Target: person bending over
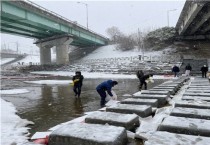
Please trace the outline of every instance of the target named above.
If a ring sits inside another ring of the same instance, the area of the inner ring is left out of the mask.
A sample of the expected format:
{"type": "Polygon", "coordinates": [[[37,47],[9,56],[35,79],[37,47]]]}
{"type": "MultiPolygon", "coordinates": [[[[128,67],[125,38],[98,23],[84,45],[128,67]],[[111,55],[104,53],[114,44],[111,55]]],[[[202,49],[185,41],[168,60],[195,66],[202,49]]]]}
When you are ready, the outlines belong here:
{"type": "Polygon", "coordinates": [[[147,89],[147,84],[146,80],[150,78],[150,77],[154,77],[153,76],[152,74],[148,74],[143,76],[140,78],[140,91],[142,88],[144,84],[144,87],[146,91],[147,89]]]}
{"type": "Polygon", "coordinates": [[[106,91],[112,98],[113,96],[112,91],[111,93],[112,87],[113,87],[119,83],[116,81],[108,80],[106,81],[105,81],[100,84],[96,87],[96,89],[101,98],[100,103],[101,107],[104,107],[106,102],[105,100],[106,96],[106,91]]]}

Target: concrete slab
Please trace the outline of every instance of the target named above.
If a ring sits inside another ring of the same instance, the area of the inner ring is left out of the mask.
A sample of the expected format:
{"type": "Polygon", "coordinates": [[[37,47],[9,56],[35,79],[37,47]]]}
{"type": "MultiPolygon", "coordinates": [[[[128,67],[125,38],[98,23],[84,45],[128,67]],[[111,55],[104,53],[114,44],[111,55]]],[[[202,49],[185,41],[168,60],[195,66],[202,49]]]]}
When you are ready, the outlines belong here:
{"type": "Polygon", "coordinates": [[[86,123],[101,124],[109,124],[109,125],[125,127],[128,130],[133,130],[140,125],[139,118],[139,116],[135,114],[126,114],[110,112],[102,112],[98,111],[96,112],[91,114],[86,117],[85,121],[86,123]]]}
{"type": "Polygon", "coordinates": [[[199,83],[191,83],[190,86],[209,86],[209,84],[199,83]]]}
{"type": "Polygon", "coordinates": [[[192,83],[209,83],[209,80],[207,79],[202,79],[204,80],[201,79],[199,80],[192,80],[192,83]]]}
{"type": "Polygon", "coordinates": [[[164,88],[166,89],[155,88],[151,88],[153,89],[149,89],[149,91],[170,91],[168,92],[172,95],[176,94],[175,93],[174,89],[170,89],[164,88]]]}
{"type": "Polygon", "coordinates": [[[151,105],[153,107],[157,107],[158,105],[158,99],[144,99],[132,98],[128,98],[126,99],[121,101],[120,103],[123,104],[130,104],[145,105],[151,105]]]}
{"type": "Polygon", "coordinates": [[[166,86],[157,86],[152,88],[153,89],[174,89],[172,90],[177,91],[176,87],[172,87],[168,86],[170,87],[166,86]]]}
{"type": "Polygon", "coordinates": [[[208,82],[191,82],[191,85],[198,85],[196,84],[201,85],[210,85],[210,83],[208,82]]]}
{"type": "Polygon", "coordinates": [[[175,103],[175,107],[184,107],[191,108],[206,109],[210,109],[210,102],[195,101],[193,100],[187,101],[186,99],[185,101],[183,100],[181,101],[179,101],[175,103]]]}
{"type": "Polygon", "coordinates": [[[209,83],[209,80],[207,79],[203,80],[193,80],[192,83],[205,83],[205,84],[209,83]]]}
{"type": "Polygon", "coordinates": [[[201,89],[210,89],[210,86],[190,86],[187,88],[195,88],[198,89],[196,88],[201,89]]]}
{"type": "Polygon", "coordinates": [[[140,105],[124,104],[118,104],[115,106],[111,106],[106,108],[106,111],[109,112],[123,113],[128,114],[132,114],[134,113],[140,116],[141,117],[146,117],[151,115],[152,113],[152,107],[148,105],[140,105]]]}
{"type": "Polygon", "coordinates": [[[210,89],[201,89],[203,90],[195,89],[188,89],[187,88],[186,93],[210,93],[210,89]]]}
{"type": "Polygon", "coordinates": [[[181,86],[180,83],[163,83],[158,86],[171,86],[176,87],[179,86],[177,87],[181,86]]]}
{"type": "Polygon", "coordinates": [[[144,144],[145,145],[209,145],[210,139],[209,137],[205,137],[189,135],[179,134],[172,133],[160,131],[158,131],[153,134],[152,135],[144,144]]]}
{"type": "Polygon", "coordinates": [[[195,83],[199,82],[197,83],[202,82],[208,82],[210,81],[206,78],[207,79],[195,79],[191,81],[193,82],[197,82],[195,83]]]}
{"type": "Polygon", "coordinates": [[[210,97],[194,96],[184,96],[183,95],[182,100],[197,100],[198,102],[198,100],[210,102],[210,97]]]}
{"type": "Polygon", "coordinates": [[[148,99],[158,99],[158,107],[164,106],[167,102],[168,96],[169,95],[156,95],[144,94],[136,95],[135,97],[135,93],[133,97],[133,98],[137,98],[148,99]]]}
{"type": "Polygon", "coordinates": [[[165,95],[170,96],[170,91],[153,91],[147,90],[143,90],[142,89],[141,94],[145,94],[156,95],[165,95]]]}
{"type": "Polygon", "coordinates": [[[170,117],[166,117],[161,124],[158,129],[160,131],[166,131],[174,133],[187,134],[194,135],[205,136],[210,137],[210,120],[199,119],[187,118],[183,117],[179,117],[169,116],[170,117]]]}
{"type": "Polygon", "coordinates": [[[209,88],[205,88],[195,87],[190,87],[186,90],[210,90],[210,86],[209,88]]]}
{"type": "Polygon", "coordinates": [[[185,117],[190,118],[205,119],[210,120],[210,109],[203,109],[189,108],[179,107],[175,107],[170,114],[172,116],[185,117]]]}
{"type": "Polygon", "coordinates": [[[49,137],[49,145],[116,145],[126,145],[127,143],[127,136],[125,128],[121,127],[102,125],[97,124],[77,123],[71,123],[66,125],[65,125],[58,129],[52,132],[49,137]]]}
{"type": "Polygon", "coordinates": [[[174,84],[182,86],[181,85],[184,83],[180,82],[165,82],[161,84],[164,85],[165,84],[170,85],[174,85],[174,84]]]}
{"type": "Polygon", "coordinates": [[[174,84],[162,84],[158,86],[161,87],[159,86],[164,87],[175,87],[177,89],[181,88],[180,87],[180,85],[174,84]]]}
{"type": "Polygon", "coordinates": [[[196,92],[198,93],[194,92],[186,92],[182,95],[185,96],[199,96],[206,97],[210,97],[210,93],[202,93],[196,92]]]}

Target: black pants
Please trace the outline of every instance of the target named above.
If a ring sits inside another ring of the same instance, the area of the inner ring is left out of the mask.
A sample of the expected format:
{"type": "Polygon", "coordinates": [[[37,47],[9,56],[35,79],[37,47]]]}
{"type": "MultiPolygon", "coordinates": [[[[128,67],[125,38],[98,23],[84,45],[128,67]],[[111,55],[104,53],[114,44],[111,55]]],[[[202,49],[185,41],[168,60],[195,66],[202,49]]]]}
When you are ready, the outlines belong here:
{"type": "Polygon", "coordinates": [[[145,80],[140,80],[140,86],[139,88],[141,91],[143,84],[146,91],[147,89],[147,82],[146,84],[145,80]]]}
{"type": "Polygon", "coordinates": [[[106,94],[105,90],[99,89],[97,91],[101,98],[100,104],[102,108],[105,104],[107,102],[105,101],[106,95],[106,94]]]}
{"type": "Polygon", "coordinates": [[[174,77],[178,77],[178,72],[174,72],[174,77]]]}
{"type": "Polygon", "coordinates": [[[207,72],[202,72],[202,77],[205,78],[203,77],[207,78],[206,77],[207,72]]]}
{"type": "Polygon", "coordinates": [[[75,96],[76,96],[80,97],[81,91],[81,87],[83,86],[79,85],[74,85],[73,90],[75,94],[75,96]]]}

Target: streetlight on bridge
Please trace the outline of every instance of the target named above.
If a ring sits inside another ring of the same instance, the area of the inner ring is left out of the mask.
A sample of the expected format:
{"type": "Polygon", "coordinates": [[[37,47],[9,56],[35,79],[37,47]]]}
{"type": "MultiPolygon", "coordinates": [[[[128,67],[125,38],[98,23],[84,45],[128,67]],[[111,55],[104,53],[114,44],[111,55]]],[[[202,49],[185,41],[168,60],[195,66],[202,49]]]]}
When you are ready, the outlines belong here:
{"type": "Polygon", "coordinates": [[[167,10],[167,22],[169,28],[169,12],[176,11],[178,9],[173,9],[171,10],[167,10]]]}
{"type": "Polygon", "coordinates": [[[77,2],[77,3],[82,4],[86,6],[86,12],[87,24],[87,30],[88,28],[88,4],[86,3],[81,2],[77,2]]]}

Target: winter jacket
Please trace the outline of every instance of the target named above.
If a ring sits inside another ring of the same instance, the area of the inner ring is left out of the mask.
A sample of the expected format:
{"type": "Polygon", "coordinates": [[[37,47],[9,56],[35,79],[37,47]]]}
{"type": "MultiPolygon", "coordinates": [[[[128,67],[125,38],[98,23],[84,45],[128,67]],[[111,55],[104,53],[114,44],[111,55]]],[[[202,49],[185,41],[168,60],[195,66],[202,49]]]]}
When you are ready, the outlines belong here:
{"type": "Polygon", "coordinates": [[[83,75],[77,75],[73,76],[72,80],[74,81],[74,85],[77,86],[82,86],[83,80],[84,79],[83,75]]]}
{"type": "Polygon", "coordinates": [[[204,65],[201,69],[202,72],[208,72],[208,67],[204,67],[204,65]]]}
{"type": "Polygon", "coordinates": [[[185,70],[190,70],[191,72],[192,68],[190,65],[189,66],[188,64],[185,68],[185,70]]]}
{"type": "Polygon", "coordinates": [[[107,80],[109,81],[106,81],[100,84],[96,87],[96,90],[100,90],[107,91],[107,93],[111,96],[113,96],[113,93],[112,95],[111,90],[113,86],[113,81],[111,80],[107,80]]]}
{"type": "Polygon", "coordinates": [[[172,72],[179,72],[180,71],[179,67],[175,66],[172,68],[172,72]]]}
{"type": "Polygon", "coordinates": [[[137,73],[136,74],[139,79],[144,76],[144,75],[143,71],[137,71],[137,73]]]}
{"type": "Polygon", "coordinates": [[[146,82],[144,81],[151,77],[152,76],[148,74],[149,75],[145,75],[139,79],[141,80],[139,81],[146,82]]]}

